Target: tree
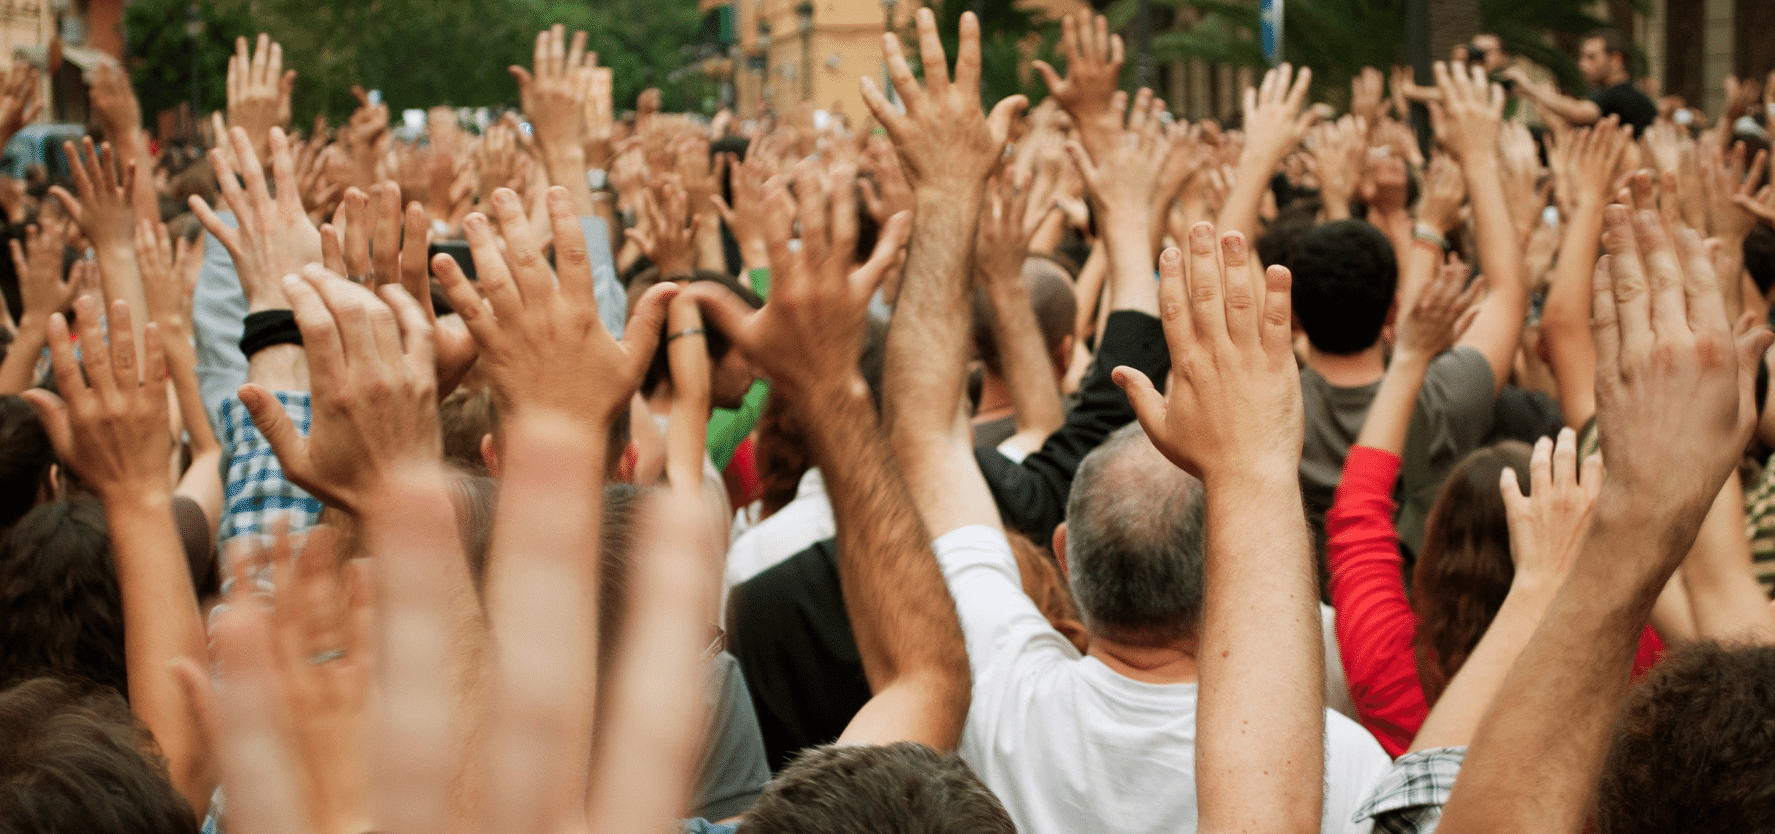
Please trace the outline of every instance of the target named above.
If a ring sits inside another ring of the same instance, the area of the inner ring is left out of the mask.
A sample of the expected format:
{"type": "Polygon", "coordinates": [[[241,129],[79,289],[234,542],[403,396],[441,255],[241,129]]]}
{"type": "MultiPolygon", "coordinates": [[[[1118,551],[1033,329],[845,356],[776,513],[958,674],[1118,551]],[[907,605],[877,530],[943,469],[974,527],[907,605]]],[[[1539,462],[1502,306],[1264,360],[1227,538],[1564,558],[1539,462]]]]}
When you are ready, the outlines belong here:
{"type": "Polygon", "coordinates": [[[251,24],[240,8],[217,3],[192,4],[186,0],[137,0],[127,7],[125,15],[126,49],[132,68],[132,83],[140,99],[145,117],[190,101],[192,85],[192,42],[186,33],[188,8],[198,7],[203,27],[197,41],[197,60],[201,113],[225,106],[225,70],[228,57],[233,51],[235,36],[252,34],[251,24]]]}
{"type": "MultiPolygon", "coordinates": [[[[1046,95],[1046,88],[1029,68],[1029,60],[1040,58],[1058,66],[1056,45],[1060,35],[1058,24],[1037,10],[1021,6],[1014,0],[935,0],[931,5],[951,74],[959,45],[959,23],[963,12],[975,11],[980,18],[982,65],[981,88],[982,99],[988,105],[1013,94],[1026,94],[1033,105],[1046,95]]],[[[917,37],[912,23],[900,33],[914,73],[922,77],[922,62],[918,59],[917,37]]]]}

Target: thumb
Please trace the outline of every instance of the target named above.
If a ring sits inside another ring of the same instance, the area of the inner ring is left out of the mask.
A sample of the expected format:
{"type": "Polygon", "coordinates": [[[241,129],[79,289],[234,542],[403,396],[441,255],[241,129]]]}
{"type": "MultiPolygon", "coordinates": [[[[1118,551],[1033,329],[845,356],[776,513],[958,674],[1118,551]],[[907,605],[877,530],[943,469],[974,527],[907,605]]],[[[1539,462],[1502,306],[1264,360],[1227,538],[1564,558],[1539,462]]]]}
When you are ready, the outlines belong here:
{"type": "MultiPolygon", "coordinates": [[[[711,282],[695,282],[685,290],[696,303],[704,318],[706,326],[712,326],[720,333],[739,344],[736,334],[743,333],[746,323],[756,311],[729,290],[711,282]]],[[[742,348],[750,347],[741,343],[742,348]]]]}
{"type": "Polygon", "coordinates": [[[1139,423],[1156,446],[1163,450],[1168,444],[1164,442],[1168,408],[1164,396],[1158,392],[1149,377],[1141,370],[1127,366],[1117,366],[1112,373],[1112,379],[1125,393],[1139,423]]]}
{"type": "Polygon", "coordinates": [[[629,354],[629,361],[635,365],[636,379],[651,361],[659,345],[660,336],[669,303],[681,289],[676,283],[663,282],[648,289],[637,303],[635,310],[626,325],[622,344],[629,354]]]}
{"type": "Polygon", "coordinates": [[[269,390],[257,384],[247,384],[238,391],[242,404],[246,407],[254,425],[270,445],[280,464],[291,480],[306,489],[311,482],[307,443],[281,404],[269,390]]]}
{"type": "Polygon", "coordinates": [[[35,411],[45,430],[58,457],[67,462],[73,459],[74,446],[66,402],[57,394],[41,388],[33,388],[19,394],[35,411]]]}

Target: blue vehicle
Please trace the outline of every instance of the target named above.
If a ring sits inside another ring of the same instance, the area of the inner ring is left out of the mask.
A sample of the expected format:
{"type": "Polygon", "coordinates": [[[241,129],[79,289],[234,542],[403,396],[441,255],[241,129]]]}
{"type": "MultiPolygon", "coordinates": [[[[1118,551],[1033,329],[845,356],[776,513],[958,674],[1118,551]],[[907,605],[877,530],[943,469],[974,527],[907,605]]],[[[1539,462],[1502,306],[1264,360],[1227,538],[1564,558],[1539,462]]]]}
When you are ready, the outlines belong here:
{"type": "Polygon", "coordinates": [[[84,125],[72,123],[40,123],[25,126],[5,144],[3,157],[0,161],[0,173],[16,179],[25,179],[28,166],[43,165],[52,182],[72,175],[63,148],[64,141],[78,141],[86,132],[84,125]]]}

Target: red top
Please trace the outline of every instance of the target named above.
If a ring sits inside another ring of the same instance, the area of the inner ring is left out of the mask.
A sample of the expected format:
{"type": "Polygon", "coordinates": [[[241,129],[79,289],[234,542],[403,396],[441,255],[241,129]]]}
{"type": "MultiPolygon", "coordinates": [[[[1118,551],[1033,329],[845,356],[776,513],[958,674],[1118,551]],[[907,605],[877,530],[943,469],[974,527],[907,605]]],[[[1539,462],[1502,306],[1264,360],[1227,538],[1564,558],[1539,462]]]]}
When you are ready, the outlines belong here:
{"type": "MultiPolygon", "coordinates": [[[[1370,731],[1389,754],[1396,757],[1406,752],[1429,712],[1414,660],[1413,644],[1417,622],[1404,588],[1400,555],[1393,520],[1395,507],[1390,494],[1402,462],[1398,455],[1366,447],[1352,446],[1327,521],[1330,586],[1338,645],[1349,690],[1361,724],[1370,731]]],[[[1634,670],[1635,679],[1650,668],[1665,647],[1648,626],[1641,640],[1634,670]]]]}

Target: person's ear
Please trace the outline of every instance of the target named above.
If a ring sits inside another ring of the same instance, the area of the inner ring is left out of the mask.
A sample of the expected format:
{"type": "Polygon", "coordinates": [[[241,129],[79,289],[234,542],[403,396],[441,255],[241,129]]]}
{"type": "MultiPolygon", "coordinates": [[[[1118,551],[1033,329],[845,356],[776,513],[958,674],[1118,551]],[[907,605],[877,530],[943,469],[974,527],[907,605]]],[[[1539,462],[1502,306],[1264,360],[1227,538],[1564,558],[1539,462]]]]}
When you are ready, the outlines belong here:
{"type": "Polygon", "coordinates": [[[1055,528],[1050,542],[1063,577],[1070,581],[1070,576],[1066,548],[1067,524],[1063,522],[1055,528]]]}
{"type": "Polygon", "coordinates": [[[501,467],[497,449],[492,433],[483,435],[480,445],[480,452],[489,474],[493,478],[497,480],[501,477],[501,467]]]}

